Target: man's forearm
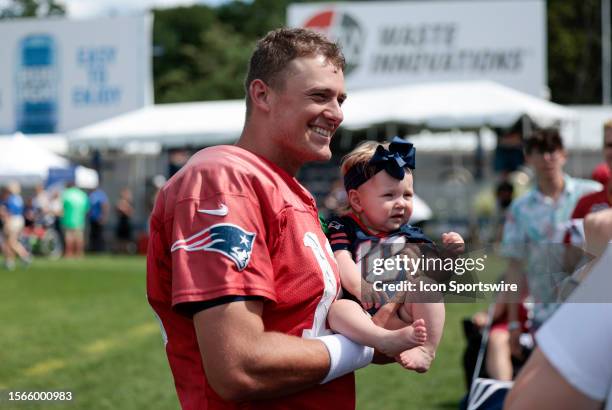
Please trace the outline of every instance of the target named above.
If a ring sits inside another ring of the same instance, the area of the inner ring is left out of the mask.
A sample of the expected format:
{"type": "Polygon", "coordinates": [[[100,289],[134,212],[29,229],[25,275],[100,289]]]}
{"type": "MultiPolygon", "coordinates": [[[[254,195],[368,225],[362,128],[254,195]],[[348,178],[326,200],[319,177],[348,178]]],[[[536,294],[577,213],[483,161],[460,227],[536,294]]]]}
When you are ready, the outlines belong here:
{"type": "Polygon", "coordinates": [[[260,301],[247,301],[230,303],[205,310],[196,314],[193,319],[204,366],[208,380],[215,391],[225,399],[234,401],[278,397],[290,394],[319,384],[328,374],[332,363],[327,345],[320,340],[303,338],[276,332],[266,331],[261,316],[263,306],[260,301]]]}
{"type": "Polygon", "coordinates": [[[319,384],[328,373],[330,365],[329,354],[326,347],[320,340],[306,339],[274,332],[264,332],[258,339],[253,341],[250,351],[246,352],[238,370],[243,373],[249,391],[246,398],[251,399],[277,397],[293,393],[319,384]]]}

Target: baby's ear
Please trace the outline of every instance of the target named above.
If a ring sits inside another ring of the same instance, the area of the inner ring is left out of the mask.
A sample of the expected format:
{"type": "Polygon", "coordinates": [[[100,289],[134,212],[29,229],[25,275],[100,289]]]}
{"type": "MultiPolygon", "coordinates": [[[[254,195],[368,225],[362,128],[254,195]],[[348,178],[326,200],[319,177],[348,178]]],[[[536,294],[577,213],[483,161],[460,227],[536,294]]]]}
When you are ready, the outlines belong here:
{"type": "Polygon", "coordinates": [[[354,189],[352,189],[348,191],[348,200],[349,204],[353,211],[358,212],[356,213],[362,212],[363,208],[361,204],[361,201],[360,196],[358,191],[354,189]]]}

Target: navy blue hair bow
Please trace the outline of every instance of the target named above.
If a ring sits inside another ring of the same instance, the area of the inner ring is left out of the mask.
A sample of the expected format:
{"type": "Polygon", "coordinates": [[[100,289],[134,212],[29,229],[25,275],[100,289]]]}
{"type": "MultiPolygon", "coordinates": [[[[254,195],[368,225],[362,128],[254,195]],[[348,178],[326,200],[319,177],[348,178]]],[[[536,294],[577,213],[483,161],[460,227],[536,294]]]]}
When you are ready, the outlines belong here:
{"type": "MultiPolygon", "coordinates": [[[[398,137],[394,137],[387,151],[382,145],[378,145],[373,157],[368,161],[368,165],[374,166],[376,173],[384,170],[391,176],[399,180],[403,179],[405,175],[405,168],[415,169],[415,158],[416,152],[413,144],[398,137]]],[[[347,192],[351,189],[356,189],[369,179],[366,175],[365,167],[357,165],[350,168],[344,178],[344,184],[347,192]]]]}
{"type": "Polygon", "coordinates": [[[382,145],[379,144],[372,158],[370,159],[369,164],[375,166],[377,170],[385,170],[389,175],[401,181],[405,176],[405,172],[404,168],[407,167],[411,169],[415,169],[415,149],[412,143],[405,141],[398,137],[394,137],[387,151],[382,145]]]}

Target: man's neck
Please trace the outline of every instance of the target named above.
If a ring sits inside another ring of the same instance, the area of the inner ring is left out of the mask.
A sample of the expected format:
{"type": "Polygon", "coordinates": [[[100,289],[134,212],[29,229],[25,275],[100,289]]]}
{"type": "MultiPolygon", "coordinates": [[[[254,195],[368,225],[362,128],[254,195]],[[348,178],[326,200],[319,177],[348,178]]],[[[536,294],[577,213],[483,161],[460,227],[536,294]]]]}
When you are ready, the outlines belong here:
{"type": "Polygon", "coordinates": [[[289,162],[287,156],[280,155],[275,149],[274,144],[266,143],[261,143],[267,139],[256,136],[256,133],[250,132],[245,128],[241,136],[235,145],[253,153],[268,160],[287,172],[290,176],[295,176],[299,169],[299,167],[289,162]]]}
{"type": "Polygon", "coordinates": [[[560,196],[564,189],[564,177],[562,173],[561,173],[552,177],[539,177],[537,185],[539,190],[543,195],[551,198],[555,200],[560,196]]]}

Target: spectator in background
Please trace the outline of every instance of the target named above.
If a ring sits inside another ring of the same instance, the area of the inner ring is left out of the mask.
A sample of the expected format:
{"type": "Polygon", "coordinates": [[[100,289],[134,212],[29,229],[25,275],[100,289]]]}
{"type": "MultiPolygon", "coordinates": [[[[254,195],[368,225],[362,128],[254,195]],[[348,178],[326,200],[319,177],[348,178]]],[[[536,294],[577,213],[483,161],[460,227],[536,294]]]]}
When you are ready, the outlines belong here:
{"type": "Polygon", "coordinates": [[[591,179],[595,180],[605,186],[611,177],[612,175],[611,169],[609,165],[605,162],[601,162],[594,168],[591,175],[591,179]]]}
{"type": "Polygon", "coordinates": [[[24,228],[34,228],[37,218],[35,209],[33,205],[33,198],[30,197],[25,200],[23,211],[24,223],[24,228]]]}
{"type": "Polygon", "coordinates": [[[36,220],[39,221],[41,220],[48,214],[50,205],[50,199],[42,184],[37,184],[35,187],[35,193],[32,199],[32,205],[35,215],[36,220]]]}
{"type": "Polygon", "coordinates": [[[117,215],[117,219],[116,238],[118,242],[118,250],[121,252],[128,253],[132,250],[133,244],[133,235],[132,218],[134,210],[132,203],[133,199],[131,190],[127,187],[126,187],[121,190],[120,197],[117,202],[115,208],[117,215]]]}
{"type": "MultiPolygon", "coordinates": [[[[535,171],[536,187],[514,201],[510,206],[504,228],[502,244],[502,255],[510,259],[506,280],[520,284],[522,289],[528,284],[529,292],[535,299],[533,327],[537,328],[554,310],[557,306],[552,302],[555,298],[555,286],[551,273],[561,271],[561,266],[555,266],[555,257],[561,260],[560,255],[554,255],[549,244],[562,241],[573,209],[581,196],[601,188],[600,183],[570,177],[562,171],[568,157],[558,130],[546,129],[536,132],[525,141],[525,153],[527,162],[535,171]]],[[[510,333],[510,345],[512,354],[519,359],[523,356],[519,340],[522,330],[517,303],[509,303],[508,308],[508,321],[507,328],[510,333]]]]}
{"type": "Polygon", "coordinates": [[[65,248],[65,258],[79,258],[83,256],[84,252],[84,231],[86,216],[89,205],[87,194],[76,186],[72,180],[67,186],[62,195],[63,213],[61,219],[61,223],[64,234],[65,248]]]}
{"type": "Polygon", "coordinates": [[[612,169],[612,119],[604,124],[604,133],[603,150],[605,163],[599,165],[593,172],[593,177],[599,181],[605,187],[600,191],[586,195],[581,198],[575,208],[572,214],[572,219],[583,219],[588,213],[595,212],[612,207],[612,184],[610,181],[610,169],[612,169]]]}
{"type": "Polygon", "coordinates": [[[63,212],[63,206],[60,191],[56,190],[52,190],[50,194],[49,200],[49,204],[47,216],[49,217],[49,225],[53,227],[57,232],[62,241],[62,245],[65,249],[64,237],[61,223],[61,219],[63,212]]]}
{"type": "Polygon", "coordinates": [[[99,186],[89,194],[89,199],[90,207],[88,215],[89,219],[89,250],[93,252],[104,252],[106,249],[106,244],[104,234],[104,227],[108,219],[110,207],[108,196],[99,186]]]}
{"type": "Polygon", "coordinates": [[[504,179],[508,174],[517,170],[523,165],[525,161],[523,149],[522,128],[522,120],[519,120],[510,130],[499,130],[497,135],[499,135],[493,158],[493,167],[496,172],[501,174],[504,179]]]}
{"type": "Polygon", "coordinates": [[[27,266],[31,261],[31,256],[19,241],[19,238],[24,227],[24,203],[20,194],[21,188],[18,182],[12,181],[4,188],[0,207],[3,207],[2,213],[3,217],[3,231],[4,237],[3,252],[5,260],[5,267],[9,270],[15,270],[15,259],[17,255],[27,266]]]}

